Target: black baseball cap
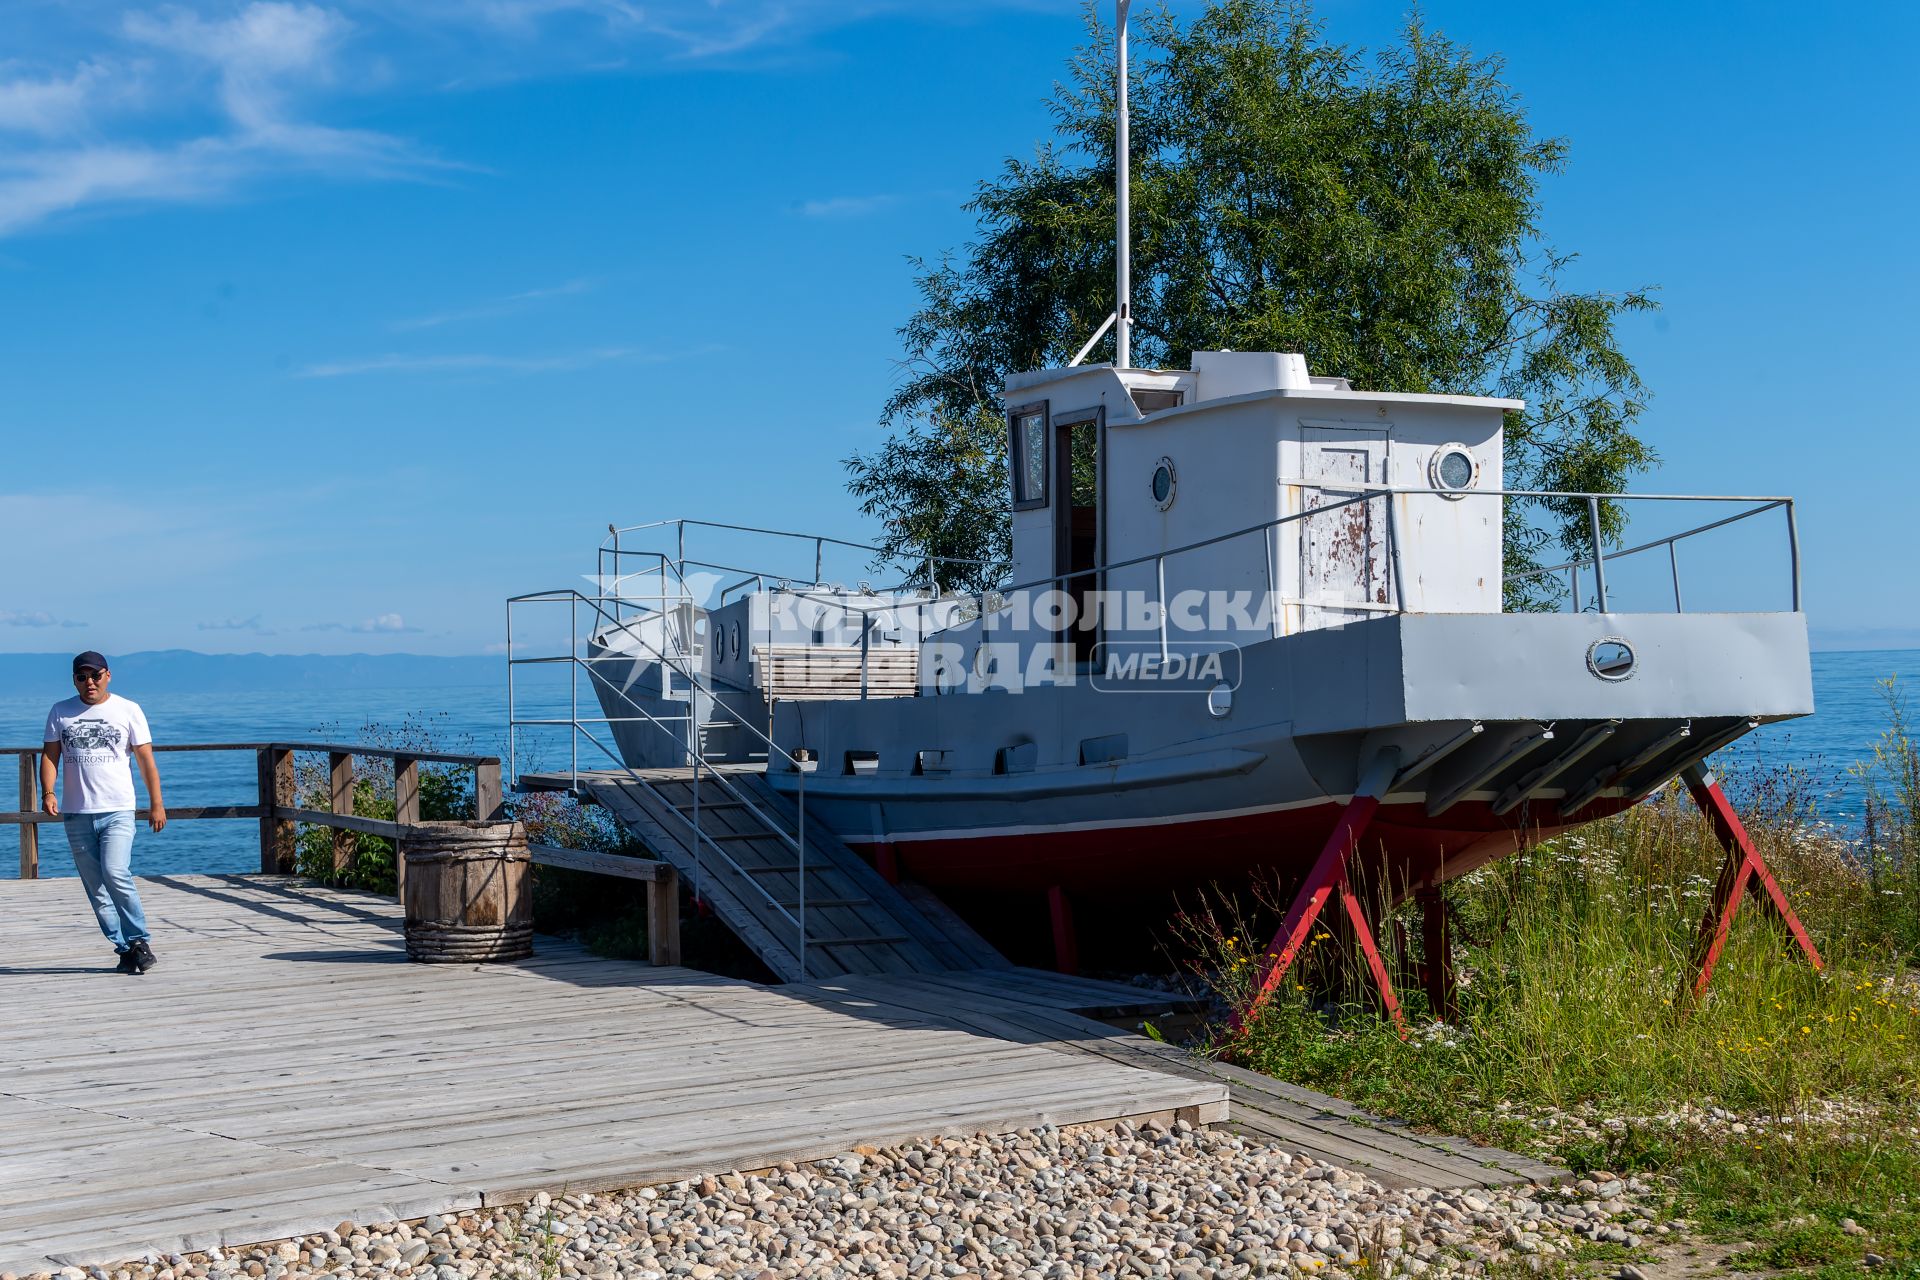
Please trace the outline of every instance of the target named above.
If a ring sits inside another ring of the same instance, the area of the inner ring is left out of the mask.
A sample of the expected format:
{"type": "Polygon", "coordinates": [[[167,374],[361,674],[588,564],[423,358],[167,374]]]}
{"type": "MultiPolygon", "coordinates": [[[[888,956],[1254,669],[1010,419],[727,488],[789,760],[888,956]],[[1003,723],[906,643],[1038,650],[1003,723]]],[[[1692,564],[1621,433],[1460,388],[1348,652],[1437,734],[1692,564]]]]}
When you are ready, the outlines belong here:
{"type": "Polygon", "coordinates": [[[104,671],[110,670],[109,664],[105,656],[98,652],[89,650],[75,656],[72,663],[72,669],[75,674],[86,668],[104,671]]]}

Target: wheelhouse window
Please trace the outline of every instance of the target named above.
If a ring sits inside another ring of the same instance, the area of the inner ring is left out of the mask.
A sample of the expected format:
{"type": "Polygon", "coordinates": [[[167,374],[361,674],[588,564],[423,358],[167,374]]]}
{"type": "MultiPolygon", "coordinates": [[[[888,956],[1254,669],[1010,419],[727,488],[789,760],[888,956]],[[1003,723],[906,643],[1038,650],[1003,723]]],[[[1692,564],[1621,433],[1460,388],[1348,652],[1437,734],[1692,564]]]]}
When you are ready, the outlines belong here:
{"type": "Polygon", "coordinates": [[[1013,480],[1013,506],[1015,510],[1045,507],[1048,501],[1048,450],[1046,446],[1047,412],[1045,403],[1015,408],[1009,413],[1011,441],[1010,464],[1013,480]]]}

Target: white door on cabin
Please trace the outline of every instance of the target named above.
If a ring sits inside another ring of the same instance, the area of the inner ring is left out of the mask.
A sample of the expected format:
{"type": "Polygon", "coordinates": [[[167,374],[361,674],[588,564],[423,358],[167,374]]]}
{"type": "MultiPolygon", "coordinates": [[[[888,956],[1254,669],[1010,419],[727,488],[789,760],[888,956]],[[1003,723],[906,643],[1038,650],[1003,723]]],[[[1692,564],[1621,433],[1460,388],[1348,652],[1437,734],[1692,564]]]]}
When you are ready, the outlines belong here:
{"type": "Polygon", "coordinates": [[[1386,496],[1351,502],[1368,494],[1368,485],[1384,484],[1387,478],[1388,440],[1384,430],[1302,427],[1302,479],[1310,482],[1302,491],[1302,512],[1331,508],[1321,515],[1308,515],[1300,521],[1302,624],[1304,628],[1335,626],[1364,618],[1388,603],[1386,496]]]}

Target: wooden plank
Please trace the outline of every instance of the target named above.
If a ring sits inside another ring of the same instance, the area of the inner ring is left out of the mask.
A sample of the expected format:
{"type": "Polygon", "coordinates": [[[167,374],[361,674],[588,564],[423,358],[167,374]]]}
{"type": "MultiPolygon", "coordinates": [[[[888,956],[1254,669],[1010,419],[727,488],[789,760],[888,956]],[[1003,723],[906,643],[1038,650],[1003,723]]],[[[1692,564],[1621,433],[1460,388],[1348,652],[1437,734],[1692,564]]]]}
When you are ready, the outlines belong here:
{"type": "Polygon", "coordinates": [[[296,827],[292,821],[280,816],[280,809],[296,804],[296,786],[292,750],[265,746],[257,751],[257,803],[263,810],[259,828],[260,869],[263,874],[292,873],[296,864],[296,827]]]}
{"type": "Polygon", "coordinates": [[[328,828],[338,833],[354,833],[378,836],[390,839],[398,839],[402,833],[400,826],[393,821],[363,818],[346,813],[336,813],[326,810],[316,810],[294,806],[275,806],[275,817],[288,822],[303,822],[328,828]]]}
{"type": "Polygon", "coordinates": [[[938,931],[951,950],[953,958],[959,960],[963,967],[1002,969],[1011,967],[1011,963],[942,900],[935,891],[918,882],[904,881],[895,887],[916,913],[938,931]]]}
{"type": "MultiPolygon", "coordinates": [[[[472,767],[489,764],[497,765],[500,759],[495,756],[434,752],[409,748],[385,748],[363,744],[282,742],[266,744],[277,750],[323,753],[347,753],[374,758],[389,759],[399,755],[409,755],[423,762],[452,764],[472,767]]],[[[196,745],[179,745],[170,749],[188,750],[227,749],[222,747],[207,747],[196,745]]],[[[245,749],[251,749],[255,744],[245,744],[245,749]]]]}
{"type": "Polygon", "coordinates": [[[680,906],[678,874],[669,864],[661,864],[662,870],[650,888],[647,905],[647,924],[650,960],[656,967],[676,966],[681,963],[680,906]]]}
{"type": "MultiPolygon", "coordinates": [[[[329,812],[337,817],[354,815],[355,757],[351,752],[331,750],[328,754],[329,812]]],[[[357,848],[356,833],[330,822],[332,863],[336,875],[342,875],[351,867],[357,848]]]]}
{"type": "MultiPolygon", "coordinates": [[[[403,828],[420,822],[419,761],[417,756],[397,753],[392,759],[394,774],[395,813],[394,819],[396,826],[403,828]]],[[[403,849],[396,847],[395,867],[396,885],[395,899],[404,905],[406,886],[406,860],[403,849]]]]}
{"type": "Polygon", "coordinates": [[[504,815],[500,763],[497,758],[488,757],[474,763],[476,819],[480,821],[499,821],[504,815]]]}
{"type": "MultiPolygon", "coordinates": [[[[38,788],[41,753],[36,750],[21,753],[18,762],[18,807],[23,814],[35,812],[39,807],[38,788]]],[[[19,875],[22,880],[30,880],[38,877],[38,829],[36,824],[24,823],[19,826],[19,875]]]]}
{"type": "Polygon", "coordinates": [[[569,849],[547,845],[530,843],[528,847],[531,859],[535,864],[649,882],[659,879],[663,874],[673,876],[673,868],[664,862],[594,851],[569,849]]]}

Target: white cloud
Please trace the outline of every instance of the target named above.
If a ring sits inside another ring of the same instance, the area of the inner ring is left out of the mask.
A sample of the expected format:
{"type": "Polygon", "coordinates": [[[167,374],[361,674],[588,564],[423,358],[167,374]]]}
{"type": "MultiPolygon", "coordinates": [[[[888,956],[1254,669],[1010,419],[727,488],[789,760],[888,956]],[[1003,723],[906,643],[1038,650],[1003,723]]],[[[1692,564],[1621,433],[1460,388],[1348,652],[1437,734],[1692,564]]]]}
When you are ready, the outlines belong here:
{"type": "Polygon", "coordinates": [[[157,13],[128,13],[122,29],[131,40],[183,55],[189,61],[203,62],[218,70],[221,103],[236,123],[247,130],[269,127],[282,122],[292,82],[302,79],[325,81],[331,74],[333,54],[351,26],[340,14],[311,4],[257,0],[224,21],[209,21],[186,9],[170,8],[157,13]]]}
{"type": "Polygon", "coordinates": [[[336,621],[308,624],[300,629],[310,632],[341,631],[364,634],[418,634],[423,632],[423,628],[407,625],[400,613],[383,613],[373,618],[350,624],[336,621]]]}
{"type": "MultiPolygon", "coordinates": [[[[887,14],[931,22],[966,22],[985,9],[1051,10],[1058,0],[983,0],[961,9],[927,6],[920,0],[592,0],[195,0],[127,5],[123,0],[0,0],[11,22],[0,68],[0,237],[93,207],[230,199],[265,178],[294,173],[329,178],[413,179],[462,167],[432,156],[404,137],[327,123],[328,109],[338,100],[400,87],[480,85],[529,76],[644,69],[668,63],[796,51],[813,35],[887,14]]],[[[817,199],[800,207],[807,217],[852,217],[884,207],[890,196],[817,199]]]]}
{"type": "Polygon", "coordinates": [[[901,197],[893,194],[878,194],[866,196],[846,196],[804,201],[795,207],[802,216],[816,218],[851,218],[865,216],[881,211],[898,203],[901,197]]]}
{"type": "Polygon", "coordinates": [[[719,348],[706,347],[680,353],[664,353],[631,346],[614,346],[540,356],[475,353],[431,355],[387,354],[369,358],[314,364],[299,370],[295,376],[303,378],[329,378],[375,374],[404,374],[482,372],[525,374],[575,371],[601,364],[618,363],[658,364],[708,353],[719,348]]]}
{"type": "Polygon", "coordinates": [[[577,295],[591,291],[596,286],[592,280],[577,279],[552,287],[529,290],[495,299],[467,308],[454,309],[426,316],[395,322],[393,328],[402,332],[438,327],[449,323],[497,317],[508,314],[529,303],[557,297],[577,295]]]}
{"type": "Polygon", "coordinates": [[[99,63],[82,62],[68,74],[38,78],[30,77],[0,82],[0,131],[56,136],[68,134],[84,126],[90,117],[94,101],[110,88],[108,70],[99,63]]]}
{"type": "Polygon", "coordinates": [[[201,621],[196,624],[196,629],[200,631],[234,631],[247,632],[262,635],[275,635],[274,631],[263,626],[260,614],[256,614],[246,618],[230,618],[219,620],[201,621]]]}
{"type": "Polygon", "coordinates": [[[124,14],[117,29],[124,47],[88,57],[66,73],[37,73],[0,80],[0,129],[38,137],[38,143],[0,150],[0,235],[14,233],[66,212],[100,204],[208,200],[228,195],[253,178],[294,169],[355,176],[402,177],[440,166],[401,139],[366,130],[335,128],[303,117],[302,98],[339,83],[339,54],[354,27],[341,13],[312,4],[255,0],[216,20],[179,6],[124,14]],[[213,107],[222,125],[180,132],[179,120],[204,117],[206,105],[213,107]]]}
{"type": "Polygon", "coordinates": [[[22,628],[78,628],[86,624],[59,619],[42,610],[28,611],[0,610],[0,625],[22,628]]]}

